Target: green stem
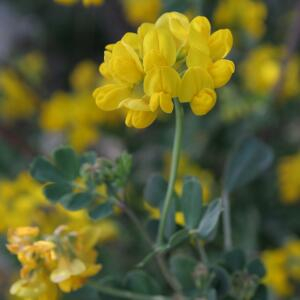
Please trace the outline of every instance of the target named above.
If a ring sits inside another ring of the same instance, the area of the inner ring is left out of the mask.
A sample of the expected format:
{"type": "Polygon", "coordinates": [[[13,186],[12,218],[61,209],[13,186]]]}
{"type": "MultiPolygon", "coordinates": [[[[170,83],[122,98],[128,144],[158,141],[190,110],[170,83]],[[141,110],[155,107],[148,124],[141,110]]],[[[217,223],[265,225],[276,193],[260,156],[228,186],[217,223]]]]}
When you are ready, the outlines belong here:
{"type": "MultiPolygon", "coordinates": [[[[127,206],[125,202],[117,199],[116,200],[118,204],[124,211],[128,217],[135,226],[139,231],[141,235],[141,236],[148,245],[149,246],[151,250],[154,250],[153,242],[145,230],[144,230],[142,225],[137,217],[133,211],[127,206]]],[[[181,287],[179,283],[176,278],[172,276],[167,267],[164,258],[162,254],[156,254],[155,257],[162,274],[166,281],[169,285],[177,294],[181,294],[181,287]]]]}
{"type": "Polygon", "coordinates": [[[195,241],[196,247],[199,253],[201,259],[203,263],[207,266],[209,265],[209,262],[208,257],[206,253],[205,249],[202,243],[199,239],[196,238],[195,241]]]}
{"type": "Polygon", "coordinates": [[[180,156],[181,145],[183,128],[183,110],[178,100],[174,99],[175,107],[176,122],[175,129],[175,134],[172,153],[171,167],[167,191],[164,201],[164,204],[161,216],[157,238],[157,242],[158,246],[162,245],[164,239],[164,235],[168,214],[172,204],[173,193],[177,172],[180,156]]]}
{"type": "Polygon", "coordinates": [[[231,222],[231,218],[230,209],[229,196],[227,192],[223,192],[222,198],[223,208],[223,221],[224,241],[224,248],[226,251],[230,251],[232,248],[232,241],[231,222]]]}
{"type": "Polygon", "coordinates": [[[111,287],[99,285],[100,284],[93,283],[95,284],[91,284],[91,286],[101,293],[115,297],[122,298],[120,299],[140,300],[170,300],[170,298],[163,296],[159,295],[155,296],[145,295],[131,292],[126,290],[116,289],[111,287]]]}

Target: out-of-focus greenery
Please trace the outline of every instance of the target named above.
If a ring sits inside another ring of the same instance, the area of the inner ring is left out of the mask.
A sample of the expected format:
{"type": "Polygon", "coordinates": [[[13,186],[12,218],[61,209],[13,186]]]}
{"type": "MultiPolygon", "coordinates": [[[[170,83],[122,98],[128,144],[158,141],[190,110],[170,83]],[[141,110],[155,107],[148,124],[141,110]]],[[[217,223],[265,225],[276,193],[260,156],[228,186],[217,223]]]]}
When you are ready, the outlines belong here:
{"type": "MultiPolygon", "coordinates": [[[[61,272],[66,271],[63,267],[52,270],[61,290],[68,292],[68,287],[82,287],[73,293],[60,293],[47,281],[48,298],[24,298],[29,300],[54,298],[65,299],[123,299],[119,296],[109,297],[104,290],[96,291],[95,286],[106,286],[145,295],[172,295],[170,285],[166,284],[162,273],[155,265],[155,256],[162,255],[173,278],[180,283],[185,299],[234,299],[238,300],[281,299],[297,300],[300,296],[300,137],[300,74],[299,45],[300,3],[295,0],[182,0],[22,1],[2,0],[0,5],[0,217],[1,250],[0,255],[0,299],[19,299],[9,294],[10,285],[16,281],[20,267],[16,259],[8,254],[5,244],[15,245],[15,239],[23,235],[15,229],[21,226],[39,227],[39,234],[26,231],[33,244],[38,238],[54,244],[43,245],[47,251],[64,240],[63,245],[75,243],[73,256],[78,259],[80,251],[84,254],[80,259],[99,272],[89,285],[84,285],[86,278],[95,274],[75,277],[73,282],[60,281],[61,272]],[[236,70],[230,83],[218,91],[218,103],[208,116],[196,117],[186,109],[184,121],[183,147],[174,192],[176,205],[171,212],[166,245],[154,250],[144,242],[140,226],[154,241],[160,216],[160,211],[169,175],[174,124],[173,116],[159,116],[159,120],[146,130],[125,129],[123,112],[106,113],[98,109],[92,96],[93,90],[102,82],[98,72],[106,45],[118,41],[126,32],[135,31],[142,22],[154,22],[165,11],[179,11],[191,18],[200,15],[208,16],[214,30],[227,27],[233,32],[234,46],[229,58],[234,61],[236,70]],[[220,196],[230,199],[233,242],[234,249],[224,250],[222,221],[218,221],[222,212],[220,196]],[[92,240],[86,248],[80,245],[87,231],[92,240]],[[61,225],[67,225],[68,229],[55,231],[61,225]],[[5,237],[10,227],[9,241],[5,237]],[[100,255],[94,257],[94,250],[100,255]]],[[[35,280],[38,286],[44,279],[42,272],[35,280]]],[[[80,264],[73,264],[74,269],[80,273],[80,264]]],[[[70,257],[62,252],[61,261],[70,257]]],[[[18,247],[29,246],[22,240],[18,247]]]]}

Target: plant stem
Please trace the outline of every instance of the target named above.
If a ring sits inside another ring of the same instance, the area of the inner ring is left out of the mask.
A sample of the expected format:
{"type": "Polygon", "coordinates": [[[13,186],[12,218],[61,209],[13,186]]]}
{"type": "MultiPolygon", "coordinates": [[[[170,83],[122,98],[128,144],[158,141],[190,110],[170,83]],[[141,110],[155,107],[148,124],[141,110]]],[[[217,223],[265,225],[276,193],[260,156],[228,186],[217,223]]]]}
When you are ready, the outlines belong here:
{"type": "MultiPolygon", "coordinates": [[[[151,250],[154,250],[154,246],[153,243],[151,239],[145,230],[144,230],[142,225],[137,217],[133,211],[128,207],[124,201],[118,200],[117,201],[118,205],[120,206],[131,221],[139,231],[141,235],[141,236],[145,241],[147,243],[151,250]]],[[[156,254],[155,257],[157,263],[164,278],[169,285],[177,294],[181,294],[181,286],[180,284],[175,277],[172,276],[167,267],[164,258],[162,254],[156,254]]]]}
{"type": "Polygon", "coordinates": [[[137,300],[170,300],[170,298],[168,297],[163,296],[159,295],[155,296],[146,295],[135,293],[125,290],[117,289],[110,287],[101,285],[95,283],[90,285],[98,291],[99,292],[108,295],[124,299],[137,300]]]}
{"type": "Polygon", "coordinates": [[[230,208],[229,197],[228,193],[224,191],[222,195],[223,213],[223,221],[224,241],[224,248],[226,251],[230,251],[232,248],[232,240],[231,223],[231,219],[230,208]]]}
{"type": "Polygon", "coordinates": [[[174,99],[175,107],[176,122],[175,129],[175,134],[172,152],[172,157],[171,164],[170,173],[167,191],[166,195],[164,200],[162,213],[158,231],[157,241],[157,245],[160,246],[163,244],[164,238],[164,234],[167,220],[169,211],[172,205],[173,193],[177,172],[180,156],[181,144],[182,140],[183,124],[183,110],[180,104],[177,99],[174,99]]]}
{"type": "Polygon", "coordinates": [[[205,250],[204,246],[203,246],[201,241],[200,240],[196,238],[195,241],[196,247],[199,253],[201,259],[203,263],[207,266],[209,265],[209,262],[208,257],[205,250]]]}

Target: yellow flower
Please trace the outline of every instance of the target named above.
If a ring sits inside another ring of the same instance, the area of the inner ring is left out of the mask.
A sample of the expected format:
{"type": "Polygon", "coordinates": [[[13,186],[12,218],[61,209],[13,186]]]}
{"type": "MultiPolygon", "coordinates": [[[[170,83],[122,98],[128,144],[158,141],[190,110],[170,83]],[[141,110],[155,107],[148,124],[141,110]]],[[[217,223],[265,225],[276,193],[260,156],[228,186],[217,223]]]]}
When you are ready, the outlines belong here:
{"type": "Polygon", "coordinates": [[[144,1],[136,0],[124,0],[123,3],[124,11],[128,21],[135,26],[141,24],[139,23],[148,22],[153,22],[157,18],[159,14],[162,9],[162,5],[161,0],[142,0],[144,1]]]}
{"type": "Polygon", "coordinates": [[[58,289],[57,289],[56,285],[51,282],[47,276],[43,271],[39,271],[34,273],[30,278],[20,279],[13,284],[10,289],[11,294],[23,299],[30,300],[55,300],[59,299],[58,289]]]}
{"type": "Polygon", "coordinates": [[[107,46],[104,55],[104,61],[100,66],[99,71],[109,83],[101,86],[95,90],[93,95],[99,108],[105,111],[112,111],[121,109],[126,111],[126,125],[130,127],[144,128],[152,124],[161,112],[169,114],[173,112],[174,108],[173,99],[178,97],[181,103],[189,103],[193,112],[197,115],[205,115],[212,109],[216,102],[216,94],[215,89],[225,85],[230,79],[234,71],[234,63],[225,59],[232,47],[233,41],[231,33],[228,29],[219,30],[211,34],[211,25],[206,17],[196,17],[190,22],[185,15],[175,12],[163,14],[154,24],[144,23],[138,28],[137,33],[126,33],[119,42],[107,46]]]}
{"type": "Polygon", "coordinates": [[[100,242],[104,242],[116,237],[116,228],[105,222],[99,224],[100,226],[93,226],[76,231],[71,231],[67,226],[60,226],[51,234],[45,238],[39,237],[39,232],[37,228],[24,227],[9,231],[8,242],[8,248],[13,254],[17,255],[18,259],[22,266],[20,273],[21,278],[12,285],[10,291],[12,294],[25,299],[52,300],[57,300],[59,290],[66,293],[79,289],[85,284],[89,277],[93,276],[99,272],[103,266],[96,264],[97,254],[94,247],[100,242]]]}
{"type": "Polygon", "coordinates": [[[278,170],[278,174],[279,186],[281,194],[281,198],[284,203],[294,203],[300,200],[300,171],[299,173],[300,165],[300,153],[295,154],[283,158],[279,161],[278,170]]]}
{"type": "Polygon", "coordinates": [[[25,84],[21,79],[13,70],[9,69],[5,69],[0,71],[0,88],[1,92],[0,99],[0,118],[9,123],[18,120],[29,118],[33,116],[37,109],[38,100],[37,97],[30,87],[25,84]]]}
{"type": "MultiPolygon", "coordinates": [[[[97,143],[100,135],[99,130],[100,125],[116,125],[120,119],[122,112],[117,112],[110,115],[102,111],[94,110],[95,107],[91,93],[97,84],[97,67],[93,62],[87,60],[79,63],[74,69],[70,76],[70,80],[72,91],[67,93],[61,91],[55,92],[49,100],[42,105],[39,122],[42,129],[47,132],[56,134],[63,133],[66,137],[67,141],[78,151],[83,151],[88,147],[97,143]]],[[[118,88],[113,90],[119,92],[118,88]]]]}
{"type": "MultiPolygon", "coordinates": [[[[82,4],[87,7],[90,6],[99,6],[99,5],[103,4],[104,0],[82,0],[82,4]]],[[[54,0],[55,2],[59,4],[68,6],[73,5],[79,2],[81,0],[54,0]]]]}
{"type": "MultiPolygon", "coordinates": [[[[270,93],[279,80],[280,74],[282,56],[284,52],[279,48],[270,45],[266,45],[251,51],[247,58],[242,64],[241,68],[243,81],[248,90],[255,93],[259,93],[264,95],[270,93]]],[[[287,66],[285,79],[283,86],[282,96],[287,97],[293,97],[299,93],[299,87],[298,83],[300,78],[300,69],[298,59],[292,56],[287,66]]]]}
{"type": "Polygon", "coordinates": [[[254,38],[260,38],[264,34],[265,30],[265,21],[267,14],[267,8],[263,1],[259,0],[224,0],[219,2],[219,4],[216,9],[214,16],[215,21],[218,26],[227,26],[240,28],[244,30],[251,36],[254,38]]]}
{"type": "Polygon", "coordinates": [[[288,296],[292,294],[293,290],[293,286],[290,284],[286,267],[287,257],[286,253],[284,249],[277,249],[273,250],[267,250],[262,253],[262,259],[266,268],[267,273],[263,280],[264,283],[272,288],[278,295],[283,296],[288,296]]]}
{"type": "Polygon", "coordinates": [[[262,259],[264,263],[267,270],[267,273],[264,279],[263,278],[264,283],[271,287],[278,295],[283,297],[292,295],[295,292],[296,284],[300,282],[300,240],[289,240],[283,247],[278,249],[272,250],[267,250],[262,253],[262,259]]]}

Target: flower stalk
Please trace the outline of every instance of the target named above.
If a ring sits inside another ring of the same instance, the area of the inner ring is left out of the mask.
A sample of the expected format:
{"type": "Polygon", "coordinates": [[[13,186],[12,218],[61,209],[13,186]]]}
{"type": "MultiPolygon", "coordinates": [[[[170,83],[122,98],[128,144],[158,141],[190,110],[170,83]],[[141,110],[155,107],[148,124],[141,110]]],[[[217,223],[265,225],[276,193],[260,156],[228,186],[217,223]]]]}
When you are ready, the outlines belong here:
{"type": "Polygon", "coordinates": [[[157,240],[157,245],[159,246],[163,244],[164,236],[165,229],[167,221],[169,211],[172,205],[174,187],[176,179],[179,162],[182,141],[183,125],[183,115],[184,117],[183,109],[177,99],[174,99],[175,109],[175,115],[176,119],[175,132],[172,154],[170,173],[167,191],[164,201],[158,233],[157,240]]]}
{"type": "Polygon", "coordinates": [[[223,212],[223,221],[224,241],[224,248],[226,251],[230,251],[232,248],[232,240],[231,221],[231,216],[230,209],[229,196],[227,192],[223,192],[222,196],[223,212]]]}

